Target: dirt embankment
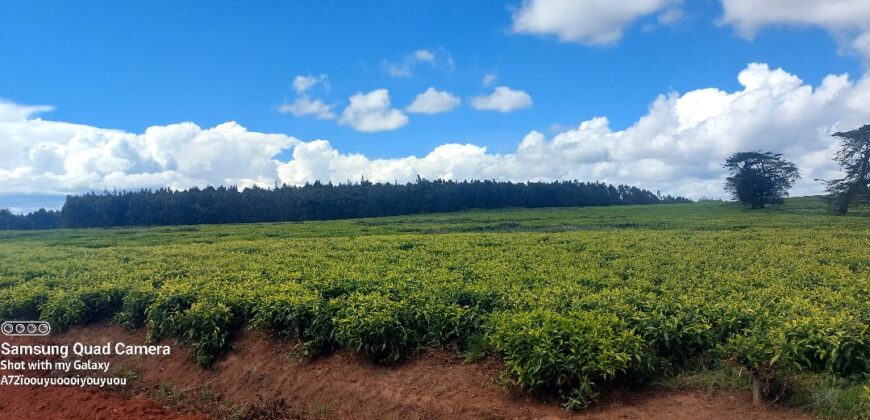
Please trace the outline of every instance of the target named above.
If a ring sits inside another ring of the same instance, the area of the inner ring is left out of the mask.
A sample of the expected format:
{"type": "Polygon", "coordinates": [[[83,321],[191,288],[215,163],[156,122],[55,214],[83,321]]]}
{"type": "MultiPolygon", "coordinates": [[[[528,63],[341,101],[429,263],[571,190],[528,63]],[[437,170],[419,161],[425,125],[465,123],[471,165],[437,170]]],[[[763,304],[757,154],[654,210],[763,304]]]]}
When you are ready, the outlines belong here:
{"type": "MultiPolygon", "coordinates": [[[[235,349],[209,369],[202,369],[192,362],[183,348],[174,345],[171,356],[144,356],[93,358],[112,362],[112,372],[136,378],[124,390],[106,390],[66,387],[39,388],[29,387],[5,387],[0,394],[0,418],[173,418],[246,417],[401,418],[553,418],[620,419],[731,419],[735,418],[788,419],[809,418],[804,413],[781,407],[753,407],[748,394],[726,393],[713,396],[698,392],[666,392],[622,393],[610,396],[593,409],[572,413],[562,410],[554,403],[511,393],[493,382],[501,367],[497,361],[467,364],[435,351],[422,355],[398,366],[376,366],[355,355],[341,353],[314,360],[302,360],[292,356],[292,347],[272,340],[259,332],[242,333],[235,343],[235,349]]],[[[144,332],[131,333],[115,325],[96,325],[77,328],[38,342],[65,344],[144,343],[144,332]]]]}
{"type": "Polygon", "coordinates": [[[162,406],[153,401],[141,396],[129,398],[99,390],[64,387],[43,388],[31,387],[4,387],[0,399],[0,419],[32,419],[36,420],[63,419],[143,419],[151,420],[162,419],[204,419],[208,417],[203,414],[180,414],[162,406]]]}

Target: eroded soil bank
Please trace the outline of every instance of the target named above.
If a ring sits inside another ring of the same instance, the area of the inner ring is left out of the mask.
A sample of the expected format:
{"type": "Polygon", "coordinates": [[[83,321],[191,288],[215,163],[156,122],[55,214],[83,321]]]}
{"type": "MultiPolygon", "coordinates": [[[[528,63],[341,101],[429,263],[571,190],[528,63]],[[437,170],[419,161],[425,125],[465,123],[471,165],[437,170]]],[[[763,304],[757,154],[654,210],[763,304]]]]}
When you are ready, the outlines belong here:
{"type": "MultiPolygon", "coordinates": [[[[661,391],[625,392],[609,396],[592,409],[571,413],[560,409],[557,404],[510,392],[493,382],[501,368],[499,362],[466,363],[440,352],[430,352],[396,366],[377,366],[353,354],[341,353],[313,360],[303,360],[293,356],[292,346],[274,341],[262,333],[244,332],[236,339],[233,350],[210,369],[202,369],[192,361],[183,347],[173,345],[171,356],[119,356],[90,358],[113,363],[110,373],[131,378],[130,384],[123,388],[26,387],[4,386],[0,395],[0,418],[138,418],[225,418],[229,417],[282,418],[294,417],[335,418],[563,418],[610,419],[791,419],[810,418],[805,413],[779,406],[753,407],[749,393],[721,393],[713,395],[692,391],[668,392],[661,391]]],[[[14,343],[63,344],[83,343],[101,345],[108,343],[144,344],[144,331],[130,332],[116,325],[101,324],[77,328],[45,339],[17,339],[14,343]]]]}

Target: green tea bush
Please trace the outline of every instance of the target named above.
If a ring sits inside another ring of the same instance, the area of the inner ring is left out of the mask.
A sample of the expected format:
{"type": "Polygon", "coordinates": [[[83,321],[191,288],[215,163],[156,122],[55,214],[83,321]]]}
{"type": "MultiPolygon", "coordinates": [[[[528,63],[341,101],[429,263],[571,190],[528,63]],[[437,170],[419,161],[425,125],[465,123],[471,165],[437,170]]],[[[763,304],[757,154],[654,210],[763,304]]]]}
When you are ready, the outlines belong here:
{"type": "Polygon", "coordinates": [[[365,293],[373,291],[378,289],[377,284],[370,280],[356,279],[328,279],[312,282],[308,285],[319,292],[324,299],[331,299],[345,296],[355,292],[365,293]]]}
{"type": "Polygon", "coordinates": [[[870,332],[867,324],[847,312],[829,313],[816,310],[804,316],[796,317],[787,321],[777,329],[776,334],[781,337],[784,356],[794,360],[794,364],[805,370],[830,373],[844,377],[857,376],[870,372],[870,332]]]}
{"type": "Polygon", "coordinates": [[[411,326],[408,317],[408,308],[406,302],[397,302],[378,292],[368,294],[352,293],[341,302],[335,318],[335,337],[338,344],[345,348],[368,355],[375,361],[394,362],[414,351],[417,345],[417,334],[411,326]]]}
{"type": "Polygon", "coordinates": [[[113,320],[117,323],[131,331],[143,327],[147,319],[147,308],[157,299],[157,293],[154,289],[142,287],[127,291],[123,298],[123,303],[120,311],[114,316],[113,320]]]}
{"type": "Polygon", "coordinates": [[[33,320],[39,318],[40,308],[48,299],[50,294],[50,289],[41,284],[26,284],[7,289],[0,290],[0,320],[33,320]]]}
{"type": "Polygon", "coordinates": [[[62,331],[73,325],[92,323],[112,316],[122,308],[124,289],[118,286],[104,285],[96,288],[71,291],[59,290],[49,296],[47,301],[40,308],[40,319],[49,322],[54,330],[62,331]]]}
{"type": "Polygon", "coordinates": [[[794,368],[799,368],[791,358],[783,358],[786,343],[783,336],[771,330],[770,326],[766,324],[757,326],[740,334],[734,335],[722,346],[720,351],[738,364],[747,368],[753,373],[763,378],[771,378],[775,372],[783,366],[794,368]]]}
{"type": "Polygon", "coordinates": [[[408,307],[410,321],[425,344],[436,346],[443,346],[456,341],[464,337],[472,334],[479,329],[479,315],[474,309],[436,301],[434,302],[422,302],[408,307]]]}
{"type": "Polygon", "coordinates": [[[155,300],[146,310],[147,326],[148,330],[147,335],[147,341],[157,341],[170,336],[184,333],[182,322],[184,318],[184,312],[191,308],[197,300],[197,291],[188,283],[173,283],[162,286],[155,300]]]}
{"type": "Polygon", "coordinates": [[[331,350],[334,345],[334,326],[332,305],[323,299],[317,291],[311,290],[297,284],[290,283],[271,288],[255,303],[251,327],[270,329],[284,337],[299,339],[303,344],[307,355],[315,355],[331,350]]]}
{"type": "Polygon", "coordinates": [[[728,341],[722,348],[727,356],[756,373],[766,380],[783,368],[801,371],[825,372],[845,377],[851,377],[865,375],[870,371],[870,335],[867,324],[855,317],[845,313],[826,314],[819,311],[814,311],[806,316],[794,316],[778,319],[773,315],[758,321],[754,327],[732,337],[728,341]]]}
{"type": "Polygon", "coordinates": [[[643,355],[643,340],[614,317],[587,312],[573,312],[562,314],[542,309],[524,313],[499,313],[490,318],[492,331],[490,337],[494,347],[504,355],[508,373],[516,385],[523,389],[555,391],[562,397],[566,405],[573,408],[588,405],[596,396],[599,385],[631,370],[643,355]]]}
{"type": "Polygon", "coordinates": [[[223,354],[229,349],[231,344],[230,337],[234,330],[233,315],[227,305],[222,302],[208,299],[196,302],[183,313],[180,323],[183,341],[192,347],[194,359],[202,366],[210,366],[215,358],[223,354]]]}
{"type": "Polygon", "coordinates": [[[207,365],[229,348],[235,330],[246,325],[299,341],[310,355],[341,348],[359,352],[379,361],[396,361],[428,345],[456,349],[469,359],[504,357],[507,377],[522,388],[561,395],[569,407],[586,405],[609,383],[649,383],[693,368],[692,364],[723,365],[774,380],[803,374],[824,376],[849,382],[845,402],[869,385],[870,302],[870,225],[862,215],[835,218],[803,209],[796,213],[774,209],[747,213],[727,204],[708,203],[681,207],[486,211],[387,219],[288,224],[203,226],[192,232],[172,229],[62,230],[35,235],[0,231],[0,319],[50,319],[62,327],[108,318],[130,329],[146,324],[150,341],[173,337],[188,345],[194,358],[207,365]],[[511,227],[495,234],[493,226],[511,227]]]}
{"type": "Polygon", "coordinates": [[[722,298],[711,297],[705,300],[707,302],[704,310],[712,324],[712,331],[715,346],[726,341],[735,334],[740,334],[755,324],[759,315],[764,316],[764,311],[761,303],[748,300],[745,296],[739,295],[722,298]]]}
{"type": "Polygon", "coordinates": [[[707,302],[689,301],[685,299],[670,299],[662,298],[645,311],[639,311],[629,320],[630,324],[636,328],[637,334],[643,337],[648,350],[675,363],[685,361],[697,354],[715,347],[716,343],[711,321],[705,314],[701,306],[707,302]]]}
{"type": "Polygon", "coordinates": [[[473,308],[478,312],[490,312],[499,309],[499,305],[505,303],[498,290],[493,290],[487,287],[471,287],[464,287],[452,293],[449,300],[462,307],[473,308]]]}

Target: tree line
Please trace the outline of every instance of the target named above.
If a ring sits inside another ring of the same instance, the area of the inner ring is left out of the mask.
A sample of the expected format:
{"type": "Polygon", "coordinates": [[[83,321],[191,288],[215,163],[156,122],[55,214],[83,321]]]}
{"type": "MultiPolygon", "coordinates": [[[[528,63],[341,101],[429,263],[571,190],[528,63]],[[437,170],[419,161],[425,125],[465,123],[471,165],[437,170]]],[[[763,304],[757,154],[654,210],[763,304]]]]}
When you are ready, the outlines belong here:
{"type": "Polygon", "coordinates": [[[416,182],[404,184],[374,183],[364,180],[358,183],[338,184],[316,182],[302,186],[282,186],[271,189],[256,187],[241,190],[235,186],[196,188],[178,191],[167,188],[69,195],[60,211],[39,211],[25,215],[15,215],[6,210],[0,211],[0,229],[35,229],[94,227],[174,225],[325,220],[481,209],[516,207],[560,207],[674,203],[691,202],[686,198],[660,194],[626,185],[615,186],[598,182],[563,181],[518,183],[497,181],[474,181],[426,180],[418,177],[416,182]]]}
{"type": "MultiPolygon", "coordinates": [[[[302,186],[284,186],[268,189],[256,187],[240,190],[236,187],[212,187],[175,191],[167,189],[95,193],[68,196],[61,211],[40,210],[24,215],[16,215],[7,210],[0,210],[0,229],[49,229],[61,227],[106,227],[323,220],[457,211],[475,208],[601,206],[627,204],[650,204],[690,202],[682,197],[663,196],[630,186],[572,181],[515,183],[495,181],[472,181],[426,180],[418,177],[417,182],[404,184],[374,183],[364,180],[358,183],[336,184],[316,182],[302,186]]],[[[779,154],[761,150],[736,153],[727,159],[724,166],[731,173],[726,179],[725,188],[735,200],[755,208],[781,203],[800,176],[798,168],[779,154]]],[[[843,215],[853,205],[870,202],[870,124],[855,130],[834,133],[841,146],[833,158],[845,175],[842,179],[822,180],[826,185],[833,213],[843,215]]]]}
{"type": "Polygon", "coordinates": [[[25,215],[18,215],[13,213],[7,209],[0,209],[0,230],[20,230],[43,229],[51,229],[60,227],[61,217],[61,212],[59,211],[40,209],[25,215]]]}

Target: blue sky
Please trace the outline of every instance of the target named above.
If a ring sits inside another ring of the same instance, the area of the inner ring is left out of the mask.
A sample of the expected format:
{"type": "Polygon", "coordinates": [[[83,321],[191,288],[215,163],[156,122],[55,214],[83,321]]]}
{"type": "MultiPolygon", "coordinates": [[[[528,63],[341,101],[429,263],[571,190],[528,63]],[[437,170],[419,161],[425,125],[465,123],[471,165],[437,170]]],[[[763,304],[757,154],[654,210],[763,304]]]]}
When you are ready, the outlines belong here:
{"type": "MultiPolygon", "coordinates": [[[[802,85],[818,88],[827,75],[849,74],[850,90],[861,89],[865,60],[858,40],[867,28],[859,21],[820,19],[824,3],[806,0],[808,16],[747,17],[738,4],[725,11],[727,0],[637,0],[651,12],[626,11],[618,39],[602,43],[591,39],[587,28],[566,29],[563,23],[538,19],[531,29],[517,27],[521,14],[553,11],[562,6],[586,17],[605,12],[592,6],[580,11],[562,1],[349,1],[161,2],[124,2],[12,1],[0,5],[0,98],[16,108],[43,104],[54,108],[50,112],[28,113],[27,117],[140,134],[150,127],[192,122],[204,130],[233,120],[250,132],[282,134],[294,138],[269,157],[280,164],[292,161],[297,140],[309,146],[314,139],[328,139],[329,149],[345,155],[360,154],[371,160],[422,157],[445,144],[470,145],[485,149],[487,156],[513,154],[524,137],[537,132],[549,143],[560,134],[582,136],[581,123],[606,116],[609,134],[624,132],[643,118],[659,95],[682,94],[710,87],[729,94],[744,89],[737,77],[751,63],[762,63],[802,79],[802,85]],[[386,88],[392,108],[405,115],[407,123],[373,132],[358,131],[351,122],[339,123],[352,95],[386,88]],[[532,103],[507,112],[475,109],[473,97],[491,94],[498,85],[528,95],[532,103]],[[462,103],[446,113],[422,114],[408,112],[406,107],[429,86],[458,98],[462,103]],[[332,120],[278,112],[301,96],[331,105],[332,120]],[[302,92],[293,89],[296,76],[324,76],[326,81],[302,92]],[[431,60],[411,59],[419,50],[431,53],[431,60]],[[404,76],[391,75],[390,67],[408,70],[404,76]],[[486,86],[483,80],[488,74],[496,77],[486,86]],[[671,10],[673,19],[662,17],[671,10]]],[[[20,204],[22,195],[42,196],[110,187],[101,171],[92,181],[57,179],[57,185],[0,189],[0,208],[20,204]]],[[[175,186],[269,178],[269,173],[255,171],[242,177],[190,176],[175,186]]],[[[513,167],[494,172],[485,168],[436,172],[451,175],[510,178],[513,167]]],[[[672,176],[660,183],[680,193],[717,195],[714,187],[682,186],[672,176]]],[[[591,170],[580,175],[600,176],[611,182],[645,180],[645,176],[624,176],[625,168],[612,173],[591,170]]],[[[860,113],[813,122],[815,128],[864,118],[860,113]]],[[[348,174],[324,175],[316,168],[283,178],[301,180],[319,174],[330,179],[348,174]]],[[[526,179],[564,178],[570,171],[547,176],[532,170],[526,179]]],[[[118,184],[130,188],[160,185],[152,176],[148,182],[118,184]]],[[[14,171],[25,163],[9,161],[0,170],[14,171]]],[[[718,180],[722,173],[714,171],[697,179],[718,180]]],[[[70,153],[66,148],[61,158],[68,173],[70,153]]],[[[32,149],[21,145],[17,153],[33,157],[32,149]]],[[[128,175],[138,160],[120,170],[128,175]]],[[[576,165],[596,163],[584,157],[576,165]]]]}

